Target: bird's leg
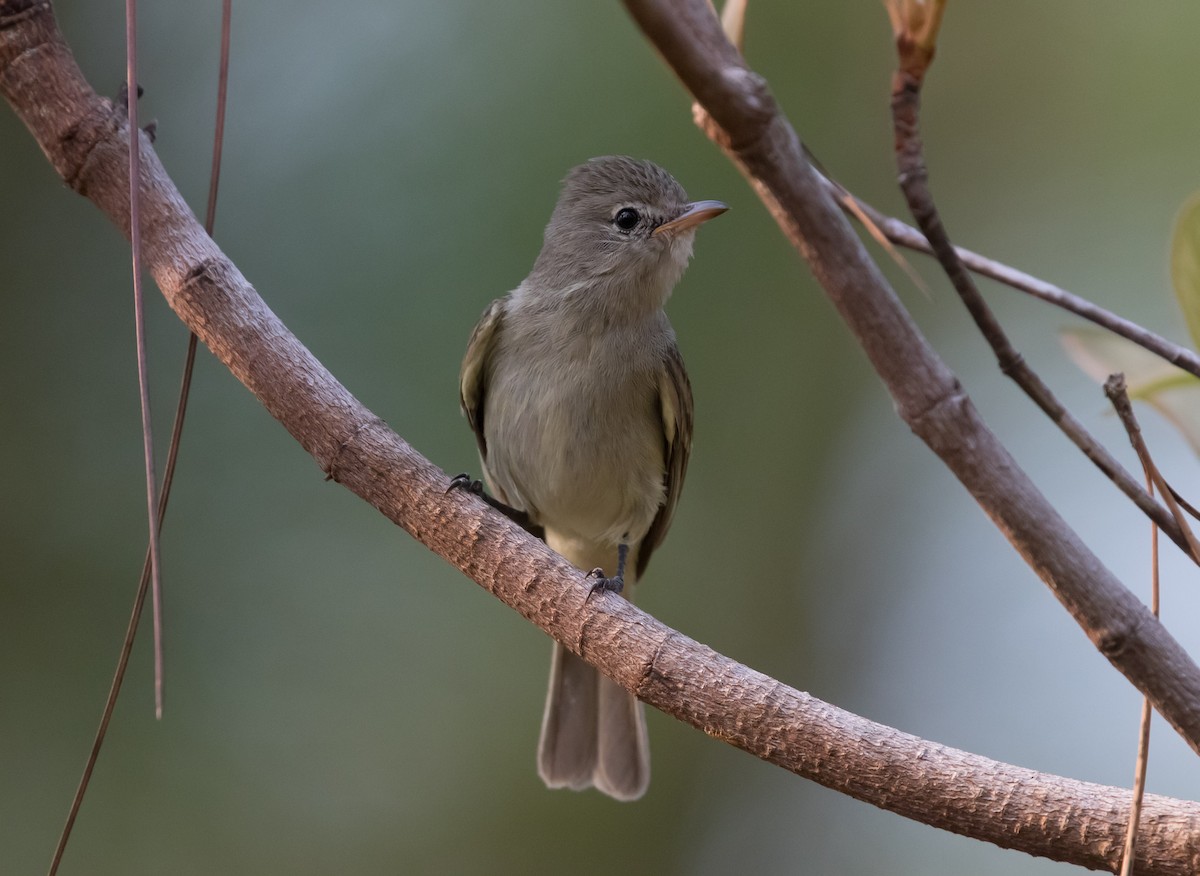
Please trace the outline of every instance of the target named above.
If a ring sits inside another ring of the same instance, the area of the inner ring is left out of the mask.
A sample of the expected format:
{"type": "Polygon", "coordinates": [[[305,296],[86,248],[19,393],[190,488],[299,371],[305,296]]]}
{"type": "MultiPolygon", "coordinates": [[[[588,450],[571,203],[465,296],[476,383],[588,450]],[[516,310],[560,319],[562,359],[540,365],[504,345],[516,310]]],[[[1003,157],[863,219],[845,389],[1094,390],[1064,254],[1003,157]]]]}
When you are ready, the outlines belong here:
{"type": "Polygon", "coordinates": [[[447,494],[453,490],[461,489],[478,497],[488,505],[508,518],[539,539],[545,541],[544,529],[541,525],[534,523],[527,512],[514,508],[487,494],[482,481],[477,479],[472,479],[468,473],[461,473],[452,478],[446,490],[447,494]]]}
{"type": "Polygon", "coordinates": [[[594,569],[587,575],[597,579],[591,587],[585,602],[589,601],[592,596],[598,591],[621,593],[625,583],[623,577],[629,550],[627,542],[621,542],[618,547],[618,561],[616,575],[610,578],[605,576],[603,570],[599,568],[594,569]]]}

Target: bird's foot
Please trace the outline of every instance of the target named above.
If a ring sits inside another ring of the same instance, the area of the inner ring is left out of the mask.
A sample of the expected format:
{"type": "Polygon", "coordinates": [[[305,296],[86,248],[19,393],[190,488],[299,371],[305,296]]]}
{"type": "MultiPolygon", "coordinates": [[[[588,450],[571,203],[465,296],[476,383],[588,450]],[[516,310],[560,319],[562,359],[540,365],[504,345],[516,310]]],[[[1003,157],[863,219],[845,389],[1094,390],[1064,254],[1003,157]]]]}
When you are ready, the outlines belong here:
{"type": "MultiPolygon", "coordinates": [[[[129,87],[127,81],[120,84],[115,100],[116,104],[127,112],[129,105],[129,87]]],[[[144,94],[144,90],[140,83],[137,87],[137,97],[140,99],[144,94]]]]}
{"type": "Polygon", "coordinates": [[[445,492],[448,494],[453,490],[460,489],[482,498],[485,496],[485,484],[480,480],[471,478],[469,474],[464,472],[457,475],[451,479],[445,492]]]}
{"type": "Polygon", "coordinates": [[[445,491],[446,495],[455,490],[462,490],[478,497],[488,505],[508,518],[537,538],[544,540],[545,536],[543,527],[533,521],[527,512],[514,508],[486,493],[484,483],[480,480],[471,478],[468,473],[460,473],[451,479],[445,491]]]}
{"type": "Polygon", "coordinates": [[[586,577],[596,579],[590,588],[588,595],[585,599],[585,603],[589,601],[594,594],[599,591],[608,592],[621,593],[624,587],[624,580],[622,575],[617,575],[610,578],[605,576],[602,568],[594,568],[586,577]]]}

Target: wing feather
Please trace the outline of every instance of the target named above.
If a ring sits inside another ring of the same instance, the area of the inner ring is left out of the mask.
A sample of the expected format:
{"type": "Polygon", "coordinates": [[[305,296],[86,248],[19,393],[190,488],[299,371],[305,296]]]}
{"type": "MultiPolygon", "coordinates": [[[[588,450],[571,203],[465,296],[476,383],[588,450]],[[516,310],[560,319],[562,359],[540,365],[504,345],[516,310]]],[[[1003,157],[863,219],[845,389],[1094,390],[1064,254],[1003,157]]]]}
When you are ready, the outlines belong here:
{"type": "Polygon", "coordinates": [[[460,401],[462,409],[475,435],[482,463],[486,466],[487,450],[484,428],[484,416],[490,360],[503,319],[505,299],[496,299],[485,310],[470,337],[460,371],[460,401]]]}
{"type": "Polygon", "coordinates": [[[677,347],[673,343],[666,356],[659,380],[658,396],[663,428],[665,472],[664,477],[665,499],[639,548],[637,563],[637,578],[641,579],[652,553],[666,536],[681,492],[690,454],[693,428],[693,398],[689,380],[677,347]]]}

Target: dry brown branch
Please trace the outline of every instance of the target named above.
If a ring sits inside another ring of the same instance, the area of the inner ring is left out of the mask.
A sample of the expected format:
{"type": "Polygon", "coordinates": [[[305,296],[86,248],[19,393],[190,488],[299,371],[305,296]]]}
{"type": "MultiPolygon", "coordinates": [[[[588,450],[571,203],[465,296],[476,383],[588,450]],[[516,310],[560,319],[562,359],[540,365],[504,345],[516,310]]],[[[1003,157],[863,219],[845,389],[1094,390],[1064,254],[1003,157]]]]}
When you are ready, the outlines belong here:
{"type": "Polygon", "coordinates": [[[783,230],[803,256],[892,395],[899,415],[954,473],[1109,661],[1140,689],[1194,749],[1200,752],[1200,668],[1139,600],[1110,573],[1054,509],[985,424],[955,377],[921,334],[805,158],[798,136],[779,110],[764,79],[752,71],[726,38],[707,0],[625,0],[632,15],[698,102],[697,123],[742,169],[783,230]]]}
{"type": "MultiPolygon", "coordinates": [[[[1136,857],[1137,834],[1145,792],[1153,706],[1143,697],[1140,719],[1129,822],[1121,861],[1120,876],[1132,876],[1136,857]]],[[[1147,491],[1154,492],[1156,479],[1161,478],[1144,442],[1127,393],[1123,374],[1109,376],[1104,386],[1106,394],[1115,405],[1144,470],[1147,491]]],[[[1160,615],[1160,576],[1157,527],[1151,524],[1151,611],[1156,617],[1160,615]]],[[[1181,526],[1187,527],[1186,521],[1180,517],[1181,526]]]]}
{"type": "Polygon", "coordinates": [[[924,76],[932,58],[937,26],[936,19],[940,18],[941,4],[932,4],[938,15],[931,16],[924,4],[895,1],[889,4],[894,23],[907,12],[926,28],[922,41],[899,25],[896,40],[900,58],[893,79],[891,104],[895,136],[895,148],[900,186],[912,214],[949,280],[995,355],[1001,372],[1011,378],[1076,447],[1155,523],[1193,560],[1200,563],[1177,520],[1151,496],[1083,426],[1018,352],[983,297],[950,238],[928,185],[928,176],[920,130],[920,99],[924,76]]]}
{"type": "MultiPolygon", "coordinates": [[[[1105,309],[1056,285],[962,247],[955,247],[955,251],[965,266],[973,272],[1072,313],[1140,346],[1193,375],[1200,376],[1200,355],[1105,309]]],[[[855,196],[835,181],[827,179],[823,182],[837,198],[850,200],[856,209],[851,215],[861,214],[893,244],[930,255],[934,252],[923,234],[917,229],[894,217],[888,216],[855,196]]]]}
{"type": "MultiPolygon", "coordinates": [[[[148,545],[135,598],[110,687],[85,765],[51,861],[49,876],[55,876],[59,867],[101,751],[122,688],[149,584],[155,546],[148,545]]],[[[223,0],[218,88],[213,153],[204,225],[205,233],[211,236],[214,228],[224,136],[224,129],[229,67],[232,0],[223,0]]],[[[190,394],[198,343],[196,333],[189,331],[187,347],[155,520],[155,532],[161,532],[172,489],[190,394]]],[[[161,656],[156,656],[156,666],[161,667],[161,656]]]]}
{"type": "MultiPolygon", "coordinates": [[[[316,460],[322,471],[360,496],[505,603],[596,665],[648,703],[718,738],[807,778],[900,814],[1001,845],[1095,868],[1113,868],[1129,811],[1126,791],[1033,772],[934,744],[849,714],[724,657],[667,627],[620,598],[600,598],[584,605],[588,590],[577,571],[535,539],[466,493],[445,494],[447,478],[355,399],[285,327],[202,229],[167,176],[150,144],[144,141],[142,189],[145,218],[142,228],[146,263],[171,307],[316,460]]],[[[0,0],[0,89],[64,179],[128,233],[125,165],[129,127],[122,111],[91,91],[58,33],[48,2],[0,0]]],[[[1200,867],[1200,805],[1154,796],[1147,798],[1139,839],[1139,872],[1186,875],[1200,867]]],[[[1110,640],[1135,654],[1132,666],[1155,674],[1160,660],[1176,655],[1164,632],[1121,623],[1110,640]]],[[[1183,727],[1192,725],[1171,694],[1162,703],[1183,727]]],[[[958,411],[967,403],[957,392],[941,400],[958,411]]],[[[917,420],[937,427],[940,418],[929,412],[917,420]]],[[[926,376],[942,379],[945,370],[937,366],[926,376]]],[[[1187,679],[1190,663],[1175,667],[1187,679]]],[[[1078,561],[1070,551],[1060,564],[1078,561]]]]}

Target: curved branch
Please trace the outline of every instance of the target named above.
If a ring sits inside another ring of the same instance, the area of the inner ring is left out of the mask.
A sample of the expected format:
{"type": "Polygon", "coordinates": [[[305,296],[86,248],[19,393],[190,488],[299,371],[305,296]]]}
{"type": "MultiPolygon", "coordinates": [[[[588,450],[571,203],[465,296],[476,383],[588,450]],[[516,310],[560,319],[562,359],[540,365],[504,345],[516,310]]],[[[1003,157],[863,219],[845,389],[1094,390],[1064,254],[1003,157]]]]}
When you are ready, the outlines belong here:
{"type": "MultiPolygon", "coordinates": [[[[931,743],[842,711],[724,657],[666,626],[620,598],[598,598],[587,606],[579,572],[538,541],[467,493],[444,494],[447,478],[354,398],[285,327],[202,229],[171,182],[148,141],[143,144],[144,243],[146,262],[171,307],[334,479],[354,492],[508,605],[657,708],[752,754],[830,787],[895,812],[1000,845],[1097,868],[1111,868],[1120,851],[1128,811],[1126,791],[1033,772],[931,743]]],[[[128,233],[125,165],[129,128],[123,112],[89,88],[57,30],[47,1],[0,0],[0,88],[65,180],[128,233]]],[[[1188,874],[1200,867],[1200,805],[1151,795],[1146,801],[1139,842],[1139,873],[1188,874]]]]}
{"type": "Polygon", "coordinates": [[[1200,668],[1137,597],[1117,580],[1059,515],[984,422],[952,372],[923,337],[804,156],[799,137],[778,108],[764,79],[753,71],[726,38],[708,0],[624,0],[632,16],[697,100],[697,122],[744,172],[780,226],[805,259],[886,386],[902,419],[942,460],[1056,596],[1104,656],[1142,692],[1195,751],[1200,752],[1200,668]]]}

